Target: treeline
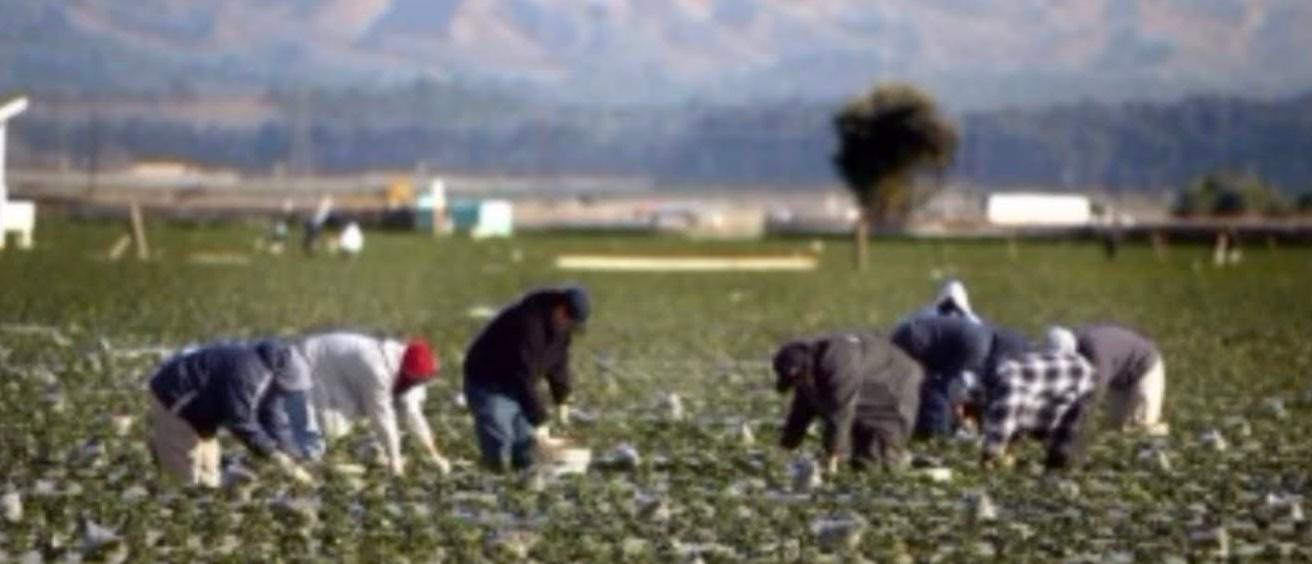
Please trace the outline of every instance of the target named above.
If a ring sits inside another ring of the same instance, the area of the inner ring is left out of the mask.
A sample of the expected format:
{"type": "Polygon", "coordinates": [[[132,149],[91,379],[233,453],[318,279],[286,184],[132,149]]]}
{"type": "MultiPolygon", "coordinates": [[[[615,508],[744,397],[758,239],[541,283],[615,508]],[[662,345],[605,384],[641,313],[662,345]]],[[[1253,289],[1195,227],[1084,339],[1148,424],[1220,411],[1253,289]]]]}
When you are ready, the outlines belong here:
{"type": "MultiPolygon", "coordinates": [[[[573,108],[521,97],[488,97],[418,84],[396,93],[356,92],[325,94],[270,92],[276,117],[255,128],[223,128],[147,119],[110,120],[39,112],[14,124],[20,162],[40,164],[57,160],[75,166],[111,166],[140,159],[178,159],[251,171],[267,171],[279,166],[292,171],[344,172],[371,169],[408,169],[423,161],[431,170],[532,175],[583,173],[643,176],[661,185],[794,186],[837,182],[829,159],[836,145],[830,123],[837,104],[780,104],[750,107],[573,108]]],[[[1292,194],[1312,188],[1312,95],[1278,101],[1251,101],[1223,98],[1194,98],[1175,103],[1114,105],[1084,104],[1041,110],[1013,110],[966,114],[955,119],[963,137],[952,175],[960,181],[987,186],[1098,187],[1158,191],[1179,189],[1216,170],[1233,170],[1257,176],[1292,194]]]]}

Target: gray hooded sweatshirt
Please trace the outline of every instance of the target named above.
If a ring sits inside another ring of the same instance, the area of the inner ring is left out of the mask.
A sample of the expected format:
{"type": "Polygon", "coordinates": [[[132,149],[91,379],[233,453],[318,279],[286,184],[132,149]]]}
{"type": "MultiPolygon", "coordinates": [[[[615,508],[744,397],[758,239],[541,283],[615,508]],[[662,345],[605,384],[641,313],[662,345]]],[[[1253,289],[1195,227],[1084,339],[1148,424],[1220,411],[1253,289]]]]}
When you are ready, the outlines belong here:
{"type": "Polygon", "coordinates": [[[1077,332],[1077,352],[1093,364],[1100,382],[1111,389],[1122,390],[1132,387],[1148,372],[1161,357],[1156,345],[1145,337],[1127,328],[1110,324],[1085,326],[1077,332]]]}
{"type": "Polygon", "coordinates": [[[822,418],[824,447],[829,454],[850,453],[856,458],[880,459],[891,464],[890,456],[901,451],[914,426],[923,376],[920,366],[885,337],[875,333],[844,333],[794,341],[784,345],[776,356],[775,368],[781,379],[780,390],[795,389],[793,400],[782,433],[781,446],[795,448],[800,445],[811,422],[817,417],[822,418]]]}

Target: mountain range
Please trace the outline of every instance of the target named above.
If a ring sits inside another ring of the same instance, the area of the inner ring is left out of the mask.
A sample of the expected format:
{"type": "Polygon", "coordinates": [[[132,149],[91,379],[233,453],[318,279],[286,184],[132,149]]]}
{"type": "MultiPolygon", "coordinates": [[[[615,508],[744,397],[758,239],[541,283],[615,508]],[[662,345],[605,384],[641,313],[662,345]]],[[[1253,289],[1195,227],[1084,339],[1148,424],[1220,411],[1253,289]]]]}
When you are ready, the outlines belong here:
{"type": "Polygon", "coordinates": [[[1079,100],[1168,99],[1203,92],[1279,98],[1312,87],[1312,2],[1299,0],[135,0],[0,0],[0,90],[122,91],[137,92],[184,88],[210,92],[246,91],[297,84],[343,88],[424,80],[448,82],[569,104],[612,105],[697,102],[735,104],[782,100],[825,101],[848,96],[881,79],[909,80],[926,86],[954,109],[1041,105],[1079,100]]]}

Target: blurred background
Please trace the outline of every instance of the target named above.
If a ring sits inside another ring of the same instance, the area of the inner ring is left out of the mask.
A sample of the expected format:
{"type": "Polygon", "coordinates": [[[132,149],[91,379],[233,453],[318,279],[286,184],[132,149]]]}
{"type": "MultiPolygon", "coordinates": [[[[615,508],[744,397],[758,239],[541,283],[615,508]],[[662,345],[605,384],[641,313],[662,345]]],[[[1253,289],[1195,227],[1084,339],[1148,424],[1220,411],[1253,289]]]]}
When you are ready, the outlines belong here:
{"type": "Polygon", "coordinates": [[[144,206],[152,217],[204,218],[286,213],[308,217],[330,195],[333,210],[372,225],[427,226],[425,209],[494,202],[511,205],[514,228],[673,230],[736,236],[781,232],[846,231],[873,204],[835,162],[841,143],[834,120],[846,103],[886,84],[906,84],[928,99],[954,136],[942,159],[901,178],[924,189],[885,229],[934,233],[977,233],[1014,225],[1197,225],[1219,215],[1251,224],[1291,223],[1312,199],[1312,4],[1302,0],[887,0],[69,0],[0,0],[0,104],[25,96],[31,106],[8,122],[8,197],[38,201],[40,214],[125,215],[129,201],[144,206]],[[1042,198],[995,203],[989,197],[1018,192],[1042,198]]]}

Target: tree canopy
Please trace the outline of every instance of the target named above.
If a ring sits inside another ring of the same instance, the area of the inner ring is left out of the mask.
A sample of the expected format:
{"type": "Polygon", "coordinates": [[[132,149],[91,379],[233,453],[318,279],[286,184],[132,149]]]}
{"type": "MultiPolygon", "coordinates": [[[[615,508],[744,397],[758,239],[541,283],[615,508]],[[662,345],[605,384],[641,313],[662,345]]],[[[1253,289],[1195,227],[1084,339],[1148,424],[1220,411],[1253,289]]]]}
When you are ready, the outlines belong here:
{"type": "Polygon", "coordinates": [[[917,173],[924,171],[941,171],[952,163],[958,144],[958,134],[954,126],[943,117],[933,99],[915,87],[899,84],[879,85],[869,93],[847,103],[833,119],[840,146],[833,158],[834,165],[870,221],[879,222],[904,220],[932,189],[919,188],[914,181],[917,173]]]}

